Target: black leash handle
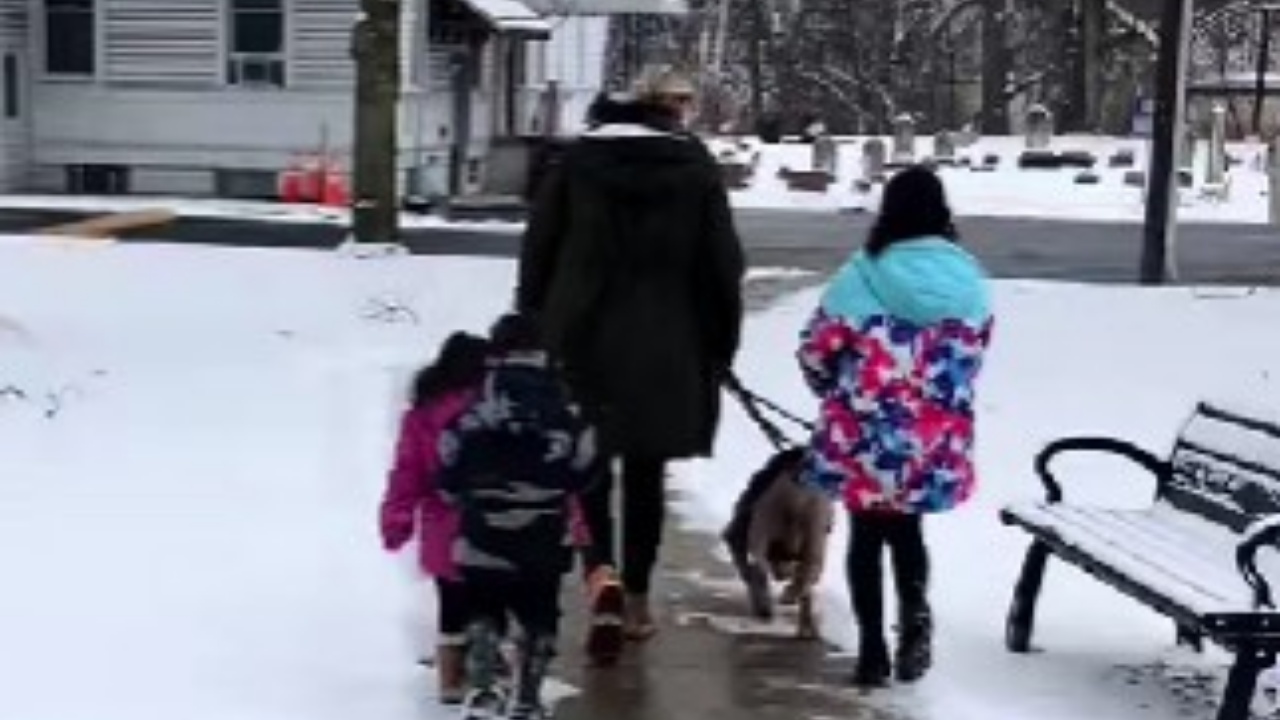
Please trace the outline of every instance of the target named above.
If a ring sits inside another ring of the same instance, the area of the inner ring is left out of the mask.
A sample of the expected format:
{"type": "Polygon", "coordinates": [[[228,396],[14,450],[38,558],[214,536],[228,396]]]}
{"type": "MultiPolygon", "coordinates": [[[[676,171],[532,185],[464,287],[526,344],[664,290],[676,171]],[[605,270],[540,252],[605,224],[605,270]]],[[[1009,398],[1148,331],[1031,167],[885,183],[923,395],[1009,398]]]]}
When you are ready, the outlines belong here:
{"type": "Polygon", "coordinates": [[[812,433],[816,427],[814,423],[807,421],[788,411],[771,401],[748,389],[734,372],[730,371],[727,375],[724,382],[726,388],[739,402],[748,416],[758,427],[774,447],[779,451],[797,446],[782,429],[761,411],[762,407],[795,424],[808,432],[812,433]]]}

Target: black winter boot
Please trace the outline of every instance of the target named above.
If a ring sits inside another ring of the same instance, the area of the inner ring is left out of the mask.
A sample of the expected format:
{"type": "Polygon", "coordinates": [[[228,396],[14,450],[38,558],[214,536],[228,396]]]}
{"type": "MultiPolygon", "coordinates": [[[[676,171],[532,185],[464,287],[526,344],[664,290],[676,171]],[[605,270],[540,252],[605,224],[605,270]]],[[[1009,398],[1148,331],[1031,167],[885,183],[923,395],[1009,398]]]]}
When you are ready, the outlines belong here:
{"type": "Polygon", "coordinates": [[[542,701],[542,690],[550,664],[555,655],[555,638],[547,635],[530,634],[525,636],[521,645],[521,654],[514,700],[508,717],[514,720],[541,720],[549,716],[542,701]]]}
{"type": "Polygon", "coordinates": [[[860,638],[858,659],[853,681],[855,685],[865,688],[883,687],[888,684],[892,670],[886,643],[882,636],[872,635],[864,635],[860,638]]]}
{"type": "Polygon", "coordinates": [[[899,617],[898,640],[895,655],[897,678],[900,682],[909,683],[922,679],[932,666],[933,654],[932,650],[933,620],[928,598],[929,559],[923,536],[921,521],[918,516],[908,516],[903,518],[895,529],[892,539],[894,561],[895,583],[898,593],[899,617]]]}
{"type": "Polygon", "coordinates": [[[933,659],[932,646],[933,625],[931,612],[926,602],[912,608],[904,608],[900,616],[899,634],[895,660],[897,680],[909,684],[923,678],[931,668],[933,659]]]}

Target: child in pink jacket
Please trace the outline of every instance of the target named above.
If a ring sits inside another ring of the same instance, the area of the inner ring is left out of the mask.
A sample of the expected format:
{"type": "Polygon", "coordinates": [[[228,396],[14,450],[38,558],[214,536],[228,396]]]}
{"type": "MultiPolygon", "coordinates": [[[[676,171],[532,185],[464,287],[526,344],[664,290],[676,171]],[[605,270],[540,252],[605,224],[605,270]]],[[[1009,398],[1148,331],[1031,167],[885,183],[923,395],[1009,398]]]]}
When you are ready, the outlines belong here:
{"type": "MultiPolygon", "coordinates": [[[[436,583],[438,603],[438,644],[436,662],[441,703],[458,705],[464,698],[466,687],[465,666],[465,639],[470,610],[465,587],[453,558],[453,547],[459,531],[459,512],[444,498],[437,485],[440,462],[437,443],[444,428],[471,405],[485,375],[490,343],[484,338],[459,332],[447,338],[435,362],[422,370],[415,379],[410,407],[403,413],[394,461],[380,511],[380,529],[385,550],[398,551],[417,535],[420,569],[436,583]]],[[[588,546],[590,540],[577,498],[570,502],[573,543],[580,548],[588,546]]]]}
{"type": "Polygon", "coordinates": [[[459,514],[442,496],[436,484],[440,463],[437,449],[438,437],[447,424],[468,408],[484,375],[489,344],[484,338],[457,332],[446,340],[435,362],[421,371],[414,382],[411,407],[403,414],[395,457],[381,509],[380,524],[384,548],[397,552],[417,534],[420,566],[425,574],[435,579],[438,598],[438,635],[437,666],[440,700],[451,705],[461,702],[465,688],[464,643],[468,612],[465,590],[452,559],[452,547],[458,532],[459,514]]]}

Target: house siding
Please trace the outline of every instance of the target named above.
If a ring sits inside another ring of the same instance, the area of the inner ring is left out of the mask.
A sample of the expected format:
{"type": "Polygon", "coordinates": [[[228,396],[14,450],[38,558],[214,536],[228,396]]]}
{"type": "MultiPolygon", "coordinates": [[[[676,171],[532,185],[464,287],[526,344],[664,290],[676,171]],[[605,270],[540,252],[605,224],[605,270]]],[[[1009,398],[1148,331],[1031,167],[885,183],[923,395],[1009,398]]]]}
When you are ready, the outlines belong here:
{"type": "Polygon", "coordinates": [[[12,79],[17,80],[17,85],[12,91],[16,93],[18,118],[3,117],[4,108],[0,106],[0,190],[10,190],[21,187],[27,182],[30,159],[31,111],[31,96],[28,83],[30,54],[27,39],[30,27],[28,6],[25,0],[0,0],[0,68],[3,68],[4,57],[12,56],[17,64],[17,78],[9,78],[0,73],[0,93],[11,91],[4,83],[12,79]]]}
{"type": "Polygon", "coordinates": [[[223,78],[222,62],[224,45],[222,4],[217,0],[109,0],[99,14],[104,45],[102,50],[103,66],[101,76],[107,83],[187,87],[208,87],[220,84],[223,78]]]}
{"type": "Polygon", "coordinates": [[[352,32],[359,10],[358,0],[293,0],[289,26],[289,86],[301,90],[350,90],[355,78],[355,65],[350,53],[352,32]]]}

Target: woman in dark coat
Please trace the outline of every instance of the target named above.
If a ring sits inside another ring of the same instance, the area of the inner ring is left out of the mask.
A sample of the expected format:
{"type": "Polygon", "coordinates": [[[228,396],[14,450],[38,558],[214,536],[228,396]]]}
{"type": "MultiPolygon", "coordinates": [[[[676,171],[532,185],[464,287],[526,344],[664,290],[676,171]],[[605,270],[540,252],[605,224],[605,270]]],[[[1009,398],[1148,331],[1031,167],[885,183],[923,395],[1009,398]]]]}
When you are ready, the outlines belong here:
{"type": "MultiPolygon", "coordinates": [[[[537,315],[549,349],[563,362],[570,384],[599,427],[606,454],[621,461],[623,557],[621,582],[626,592],[624,633],[632,639],[643,639],[655,632],[648,597],[662,534],[667,461],[710,455],[719,419],[719,387],[737,352],[742,314],[743,255],[716,163],[700,140],[679,131],[669,103],[600,100],[593,111],[593,127],[550,168],[535,201],[522,252],[517,303],[520,310],[537,315]]],[[[593,595],[609,584],[616,588],[610,476],[583,500],[596,551],[587,568],[593,595]]]]}

